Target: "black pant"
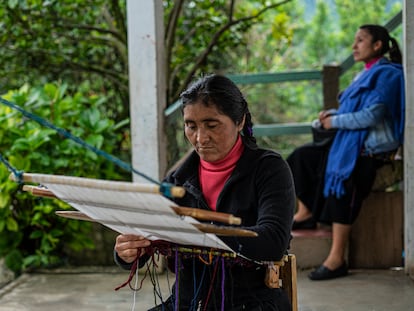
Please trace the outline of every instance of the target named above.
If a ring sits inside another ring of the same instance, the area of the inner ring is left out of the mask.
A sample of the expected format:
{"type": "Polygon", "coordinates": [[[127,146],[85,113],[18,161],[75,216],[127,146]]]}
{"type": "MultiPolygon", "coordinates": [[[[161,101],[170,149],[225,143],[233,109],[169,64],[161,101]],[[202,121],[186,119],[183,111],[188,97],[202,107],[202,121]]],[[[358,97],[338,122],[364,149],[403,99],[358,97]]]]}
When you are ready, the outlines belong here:
{"type": "Polygon", "coordinates": [[[292,171],[297,196],[308,208],[312,212],[313,218],[317,221],[329,224],[333,222],[345,224],[352,224],[356,219],[359,214],[363,201],[369,194],[375,180],[376,175],[376,171],[384,162],[376,158],[364,156],[360,156],[357,160],[355,167],[351,175],[344,183],[345,193],[342,197],[338,198],[333,195],[325,198],[323,194],[325,173],[329,151],[329,147],[324,146],[322,147],[311,144],[307,144],[296,149],[287,159],[287,161],[292,171]]]}

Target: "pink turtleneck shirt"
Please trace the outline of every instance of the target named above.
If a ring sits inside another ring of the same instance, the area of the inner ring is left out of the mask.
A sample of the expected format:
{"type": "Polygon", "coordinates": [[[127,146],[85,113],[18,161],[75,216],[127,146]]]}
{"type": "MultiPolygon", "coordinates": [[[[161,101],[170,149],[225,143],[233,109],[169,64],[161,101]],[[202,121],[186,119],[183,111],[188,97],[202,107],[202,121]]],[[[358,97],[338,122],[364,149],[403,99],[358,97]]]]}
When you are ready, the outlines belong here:
{"type": "Polygon", "coordinates": [[[366,65],[364,66],[366,70],[370,69],[381,57],[376,57],[378,58],[375,58],[372,60],[364,64],[366,65]]]}
{"type": "Polygon", "coordinates": [[[244,149],[244,148],[240,134],[235,144],[231,150],[226,157],[221,160],[214,162],[207,162],[200,159],[199,174],[199,178],[203,194],[209,206],[212,210],[216,210],[216,205],[218,197],[225,183],[230,176],[236,165],[244,149]]]}

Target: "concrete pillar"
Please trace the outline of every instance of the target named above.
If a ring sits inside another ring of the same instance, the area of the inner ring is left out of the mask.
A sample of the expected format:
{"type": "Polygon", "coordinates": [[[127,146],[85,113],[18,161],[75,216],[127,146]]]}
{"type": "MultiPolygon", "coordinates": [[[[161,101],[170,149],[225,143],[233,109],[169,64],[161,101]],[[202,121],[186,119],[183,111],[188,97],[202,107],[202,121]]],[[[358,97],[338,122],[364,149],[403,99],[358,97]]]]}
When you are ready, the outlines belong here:
{"type": "MultiPolygon", "coordinates": [[[[163,10],[162,1],[145,1],[127,0],[128,45],[130,103],[132,158],[132,166],[140,172],[157,181],[163,178],[166,170],[166,141],[164,133],[164,121],[163,112],[166,106],[166,88],[165,75],[163,10]]],[[[132,179],[136,182],[148,182],[143,178],[135,174],[132,179]]]]}
{"type": "Polygon", "coordinates": [[[403,12],[403,49],[405,77],[406,95],[406,115],[404,153],[404,189],[405,195],[404,199],[405,243],[405,270],[414,280],[414,105],[414,88],[412,87],[414,84],[414,18],[414,1],[409,0],[405,0],[403,12]]]}

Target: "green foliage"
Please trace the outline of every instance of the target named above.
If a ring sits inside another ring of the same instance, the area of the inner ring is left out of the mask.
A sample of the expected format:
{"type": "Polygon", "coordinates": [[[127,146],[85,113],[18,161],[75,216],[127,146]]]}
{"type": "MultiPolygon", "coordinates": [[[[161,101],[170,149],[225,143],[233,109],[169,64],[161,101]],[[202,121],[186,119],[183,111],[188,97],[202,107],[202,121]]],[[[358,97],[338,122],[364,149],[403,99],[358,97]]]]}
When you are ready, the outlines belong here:
{"type": "Polygon", "coordinates": [[[91,1],[53,0],[42,1],[36,0],[2,1],[0,5],[0,49],[2,56],[0,60],[0,93],[17,88],[26,83],[39,85],[51,81],[66,81],[70,87],[75,89],[84,81],[89,80],[89,88],[98,92],[104,90],[113,103],[107,107],[107,114],[120,121],[128,115],[128,103],[124,98],[128,98],[127,55],[126,44],[127,40],[125,26],[125,1],[111,1],[95,0],[91,1]]]}
{"type": "MultiPolygon", "coordinates": [[[[75,87],[85,80],[89,81],[91,89],[98,92],[103,90],[112,97],[106,111],[116,120],[123,120],[129,113],[127,33],[126,0],[105,1],[101,0],[80,1],[32,0],[0,2],[0,25],[3,30],[0,34],[0,93],[27,83],[61,80],[75,87]]],[[[262,21],[262,15],[292,0],[246,1],[240,3],[236,1],[216,0],[213,6],[210,0],[178,1],[163,1],[165,15],[166,53],[167,64],[166,68],[168,104],[172,104],[194,76],[207,72],[217,71],[232,65],[232,59],[223,56],[246,43],[244,35],[253,25],[262,21]]],[[[280,28],[276,35],[284,37],[284,28],[280,28]]],[[[286,25],[283,21],[279,21],[280,26],[286,25]]]]}
{"type": "MultiPolygon", "coordinates": [[[[90,90],[99,93],[105,93],[108,99],[105,110],[105,115],[119,123],[129,116],[129,105],[126,0],[105,1],[101,0],[80,1],[66,0],[11,0],[0,2],[0,52],[0,93],[19,87],[25,83],[32,85],[44,84],[48,81],[64,81],[72,93],[86,81],[90,90]]],[[[236,52],[241,49],[248,49],[245,33],[254,25],[262,22],[265,14],[269,14],[275,10],[281,14],[276,18],[273,35],[277,41],[284,39],[288,26],[288,16],[282,14],[280,8],[292,0],[268,0],[238,1],[216,0],[212,6],[212,0],[163,0],[165,23],[165,46],[167,93],[166,91],[167,104],[173,104],[181,92],[195,76],[211,72],[222,72],[233,67],[238,58],[236,52]]],[[[179,141],[175,139],[177,127],[168,127],[169,152],[172,157],[170,164],[174,163],[177,159],[179,141]]]]}
{"type": "MultiPolygon", "coordinates": [[[[246,34],[250,32],[253,26],[262,22],[265,15],[277,11],[292,0],[279,1],[275,0],[265,1],[258,0],[254,1],[234,1],[220,0],[214,1],[214,5],[208,0],[197,0],[193,1],[164,1],[166,14],[169,22],[172,16],[178,16],[175,23],[166,23],[166,34],[173,33],[166,38],[168,70],[168,100],[170,104],[177,100],[178,96],[193,78],[205,73],[229,71],[234,68],[238,61],[237,52],[249,50],[246,34]]],[[[285,28],[287,24],[285,20],[280,20],[274,23],[280,26],[276,34],[281,38],[286,38],[285,28]]]]}
{"type": "MultiPolygon", "coordinates": [[[[91,227],[90,223],[65,219],[56,216],[54,211],[71,209],[67,204],[59,200],[36,197],[23,191],[21,185],[8,179],[10,174],[5,165],[0,164],[0,256],[5,257],[5,261],[9,268],[18,273],[23,269],[35,267],[49,267],[66,262],[66,248],[77,251],[94,247],[89,236],[91,227]]],[[[60,136],[55,130],[49,129],[25,117],[19,112],[0,103],[0,153],[16,170],[31,173],[44,173],[118,180],[129,180],[129,172],[121,172],[114,164],[86,149],[70,140],[60,136]]],[[[49,83],[41,87],[30,88],[27,84],[15,91],[8,92],[3,98],[18,105],[27,111],[59,127],[67,130],[95,147],[117,156],[126,158],[128,154],[123,154],[121,146],[126,143],[123,138],[128,136],[118,131],[118,125],[104,115],[107,98],[94,94],[79,91],[71,96],[67,94],[67,85],[58,83],[49,83]]]]}

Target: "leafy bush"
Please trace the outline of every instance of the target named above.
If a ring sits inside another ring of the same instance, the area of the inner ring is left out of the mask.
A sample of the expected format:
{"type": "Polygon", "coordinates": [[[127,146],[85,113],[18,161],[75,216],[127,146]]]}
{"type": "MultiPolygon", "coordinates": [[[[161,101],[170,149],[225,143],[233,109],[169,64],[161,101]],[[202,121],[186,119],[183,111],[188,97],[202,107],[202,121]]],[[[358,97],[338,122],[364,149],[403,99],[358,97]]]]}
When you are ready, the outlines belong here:
{"type": "MultiPolygon", "coordinates": [[[[89,236],[91,223],[64,219],[55,215],[56,210],[72,209],[67,204],[59,200],[36,197],[23,191],[21,184],[9,180],[10,173],[6,165],[0,164],[0,257],[4,257],[8,267],[16,273],[28,268],[56,266],[65,263],[68,259],[65,250],[80,251],[94,246],[89,236]]],[[[65,138],[54,130],[46,127],[35,121],[23,116],[20,112],[0,103],[0,153],[14,169],[28,173],[40,173],[65,175],[117,180],[128,180],[130,176],[129,172],[122,171],[111,162],[97,155],[71,140],[65,138]]],[[[95,94],[88,94],[87,87],[81,88],[76,94],[70,95],[66,94],[66,84],[51,83],[33,89],[26,85],[15,91],[11,91],[2,97],[40,118],[68,131],[93,146],[121,158],[127,159],[129,146],[128,135],[122,132],[129,120],[116,124],[105,116],[106,97],[95,94]]]]}

